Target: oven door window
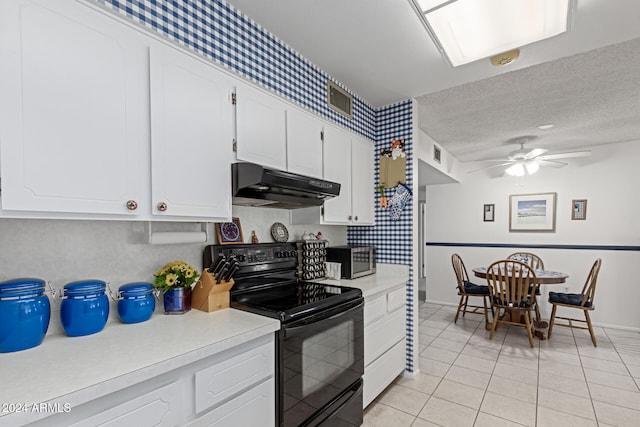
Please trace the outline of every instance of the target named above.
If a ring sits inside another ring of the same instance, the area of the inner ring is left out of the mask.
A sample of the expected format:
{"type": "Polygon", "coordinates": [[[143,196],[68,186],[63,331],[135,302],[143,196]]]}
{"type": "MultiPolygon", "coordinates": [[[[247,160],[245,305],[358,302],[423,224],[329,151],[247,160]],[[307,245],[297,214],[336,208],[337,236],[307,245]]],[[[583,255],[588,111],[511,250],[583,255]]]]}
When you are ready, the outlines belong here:
{"type": "Polygon", "coordinates": [[[283,352],[284,408],[284,426],[298,425],[328,404],[362,377],[364,371],[363,352],[363,312],[361,304],[341,313],[334,313],[327,318],[317,319],[311,322],[307,321],[302,325],[285,326],[285,338],[282,346],[283,352]]]}

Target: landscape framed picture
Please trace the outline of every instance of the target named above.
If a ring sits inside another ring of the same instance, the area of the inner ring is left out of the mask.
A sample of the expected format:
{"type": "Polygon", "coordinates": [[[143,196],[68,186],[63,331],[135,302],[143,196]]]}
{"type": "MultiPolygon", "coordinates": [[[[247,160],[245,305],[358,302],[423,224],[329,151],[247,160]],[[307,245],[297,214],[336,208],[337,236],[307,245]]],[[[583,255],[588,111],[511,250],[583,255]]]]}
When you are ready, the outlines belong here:
{"type": "Polygon", "coordinates": [[[536,232],[540,231],[545,232],[555,232],[556,216],[556,192],[552,193],[524,194],[514,195],[510,195],[510,216],[509,232],[536,232]]]}

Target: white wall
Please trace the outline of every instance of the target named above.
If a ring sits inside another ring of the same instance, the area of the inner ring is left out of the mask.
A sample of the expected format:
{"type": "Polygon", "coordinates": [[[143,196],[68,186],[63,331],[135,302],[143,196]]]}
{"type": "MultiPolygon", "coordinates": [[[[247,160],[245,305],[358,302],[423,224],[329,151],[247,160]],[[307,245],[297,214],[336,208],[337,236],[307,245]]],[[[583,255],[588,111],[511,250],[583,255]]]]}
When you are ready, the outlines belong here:
{"type": "MultiPolygon", "coordinates": [[[[640,180],[640,141],[591,147],[593,155],[587,158],[572,159],[570,165],[562,169],[543,168],[534,176],[519,178],[507,177],[493,178],[481,173],[472,174],[461,184],[427,186],[427,241],[432,242],[574,245],[599,245],[640,246],[640,192],[636,188],[640,180]],[[509,194],[557,192],[556,232],[518,233],[509,232],[509,194]],[[587,199],[587,219],[583,221],[571,221],[571,199],[587,199]],[[483,204],[495,204],[495,222],[483,222],[483,204]]],[[[567,285],[571,291],[579,292],[594,260],[598,257],[603,259],[596,295],[596,309],[592,317],[595,323],[640,329],[640,311],[637,306],[640,296],[636,268],[640,263],[640,251],[531,249],[543,258],[546,268],[570,274],[567,285]]],[[[457,252],[462,256],[469,271],[475,266],[485,266],[514,252],[515,248],[486,248],[427,246],[427,301],[457,303],[455,279],[450,260],[452,253],[457,252]]],[[[546,290],[564,290],[564,285],[548,285],[546,290]]],[[[468,164],[468,169],[477,168],[477,164],[468,164]]]]}

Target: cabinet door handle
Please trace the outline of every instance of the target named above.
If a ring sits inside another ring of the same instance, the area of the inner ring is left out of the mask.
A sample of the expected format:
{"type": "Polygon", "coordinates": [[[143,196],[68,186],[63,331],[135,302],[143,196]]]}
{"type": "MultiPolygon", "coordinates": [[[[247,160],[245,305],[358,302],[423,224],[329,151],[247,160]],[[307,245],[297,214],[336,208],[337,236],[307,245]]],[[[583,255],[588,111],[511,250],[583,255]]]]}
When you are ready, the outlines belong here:
{"type": "Polygon", "coordinates": [[[351,222],[352,218],[352,217],[351,214],[348,218],[348,220],[350,220],[351,222]]]}
{"type": "Polygon", "coordinates": [[[131,211],[135,211],[138,207],[138,205],[136,201],[134,200],[128,200],[126,203],[126,208],[131,211]]]}
{"type": "Polygon", "coordinates": [[[163,212],[165,212],[166,211],[168,207],[166,203],[164,202],[159,202],[157,205],[157,207],[158,211],[163,212]]]}
{"type": "Polygon", "coordinates": [[[354,219],[356,220],[354,221],[358,221],[358,216],[356,215],[354,219]]]}

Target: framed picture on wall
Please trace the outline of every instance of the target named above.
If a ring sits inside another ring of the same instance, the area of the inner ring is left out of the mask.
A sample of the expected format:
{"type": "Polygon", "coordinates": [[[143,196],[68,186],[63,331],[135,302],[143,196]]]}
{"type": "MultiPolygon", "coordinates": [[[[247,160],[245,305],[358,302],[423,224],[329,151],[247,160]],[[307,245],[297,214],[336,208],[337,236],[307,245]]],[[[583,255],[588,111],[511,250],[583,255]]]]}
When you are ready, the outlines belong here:
{"type": "Polygon", "coordinates": [[[573,199],[572,202],[572,211],[571,220],[586,220],[586,216],[587,200],[585,199],[573,199]]]}
{"type": "Polygon", "coordinates": [[[483,213],[483,221],[486,222],[494,222],[494,218],[495,204],[484,204],[483,213]]]}
{"type": "Polygon", "coordinates": [[[215,223],[216,235],[217,235],[218,243],[221,244],[244,243],[242,230],[239,218],[233,217],[232,222],[220,223],[215,223]]]}
{"type": "Polygon", "coordinates": [[[537,194],[530,194],[510,195],[509,232],[525,232],[538,231],[555,232],[556,202],[556,193],[541,193],[537,194]]]}

